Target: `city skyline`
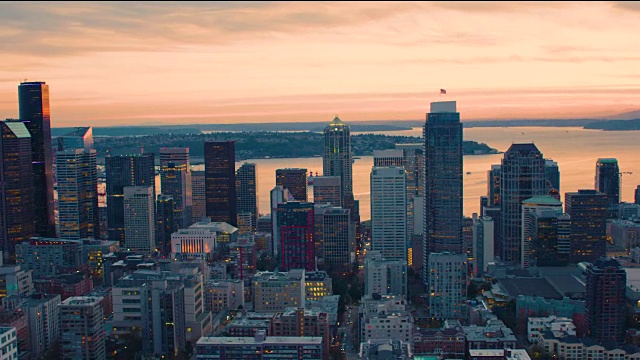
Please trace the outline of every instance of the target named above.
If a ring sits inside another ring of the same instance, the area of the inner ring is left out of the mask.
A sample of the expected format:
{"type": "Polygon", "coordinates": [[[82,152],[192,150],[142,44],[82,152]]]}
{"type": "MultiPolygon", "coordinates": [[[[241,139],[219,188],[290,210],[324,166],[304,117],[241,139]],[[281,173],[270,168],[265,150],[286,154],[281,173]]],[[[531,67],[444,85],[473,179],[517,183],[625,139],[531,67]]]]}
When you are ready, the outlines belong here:
{"type": "Polygon", "coordinates": [[[640,58],[637,50],[640,6],[633,2],[559,3],[524,2],[362,3],[305,2],[135,3],[124,6],[117,3],[2,3],[0,41],[5,48],[0,75],[0,116],[17,118],[15,87],[22,80],[42,80],[52,84],[53,126],[304,121],[321,121],[335,112],[348,121],[420,119],[426,103],[444,99],[437,93],[442,87],[465,108],[465,120],[546,117],[560,118],[605,116],[639,109],[633,102],[640,92],[635,64],[640,58]]]}

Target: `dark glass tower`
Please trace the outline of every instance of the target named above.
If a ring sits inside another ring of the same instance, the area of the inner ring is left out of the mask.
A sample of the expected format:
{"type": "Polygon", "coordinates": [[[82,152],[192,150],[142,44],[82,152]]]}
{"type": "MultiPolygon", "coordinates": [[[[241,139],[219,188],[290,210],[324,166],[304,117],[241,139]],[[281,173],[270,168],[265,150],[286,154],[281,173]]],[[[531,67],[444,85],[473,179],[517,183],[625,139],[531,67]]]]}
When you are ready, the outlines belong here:
{"type": "Polygon", "coordinates": [[[31,150],[31,135],[23,123],[8,121],[0,121],[0,230],[0,244],[2,248],[4,259],[14,263],[15,257],[15,244],[28,239],[34,235],[34,229],[33,186],[31,150]]]}
{"type": "Polygon", "coordinates": [[[206,207],[206,214],[213,222],[224,222],[237,227],[237,203],[235,173],[235,141],[219,142],[207,141],[204,145],[205,175],[206,207]]]}
{"type": "Polygon", "coordinates": [[[259,214],[258,209],[258,193],[256,173],[256,163],[244,163],[236,172],[236,185],[238,214],[248,214],[251,220],[251,226],[254,233],[257,229],[257,223],[259,214]]]}
{"type": "Polygon", "coordinates": [[[120,242],[121,246],[125,247],[124,204],[124,188],[130,186],[150,186],[153,190],[153,197],[155,200],[155,170],[154,166],[155,156],[151,152],[150,154],[128,155],[109,157],[105,158],[106,172],[106,183],[108,222],[108,239],[120,242]]]}
{"type": "MultiPolygon", "coordinates": [[[[431,103],[431,109],[427,116],[424,128],[424,159],[425,163],[424,210],[424,265],[429,264],[428,257],[431,252],[443,252],[462,253],[463,249],[462,219],[463,199],[463,169],[462,146],[463,139],[460,115],[456,110],[456,102],[452,101],[431,103]]],[[[427,282],[428,266],[424,266],[424,280],[427,282]]]]}
{"type": "Polygon", "coordinates": [[[49,97],[49,87],[43,82],[23,82],[18,86],[19,108],[19,119],[24,123],[31,135],[31,145],[33,169],[33,202],[35,222],[35,233],[40,236],[55,237],[54,199],[53,192],[53,184],[54,180],[52,164],[53,160],[52,148],[49,97]]]}
{"type": "Polygon", "coordinates": [[[157,196],[156,209],[156,247],[163,255],[168,256],[171,252],[171,235],[175,230],[174,220],[175,210],[175,204],[172,196],[161,194],[157,196]]]}
{"type": "Polygon", "coordinates": [[[617,159],[613,158],[599,158],[596,163],[595,184],[595,190],[596,190],[607,195],[608,201],[608,209],[610,217],[616,217],[618,204],[620,201],[620,173],[617,159]]]}
{"type": "Polygon", "coordinates": [[[558,164],[554,161],[550,159],[545,159],[545,183],[547,194],[555,197],[556,199],[560,200],[560,174],[558,164]]]}
{"type": "Polygon", "coordinates": [[[600,343],[620,343],[624,341],[625,321],[625,310],[627,306],[625,301],[626,273],[616,259],[597,258],[593,263],[588,265],[586,272],[585,328],[588,336],[593,338],[600,343]]]}
{"type": "Polygon", "coordinates": [[[323,174],[323,176],[341,176],[341,182],[342,192],[341,199],[345,197],[347,193],[353,193],[352,170],[352,162],[350,136],[350,128],[346,125],[336,116],[330,124],[324,128],[323,174]]]}
{"type": "Polygon", "coordinates": [[[294,199],[298,201],[308,201],[308,186],[307,169],[299,168],[287,168],[285,169],[276,169],[276,185],[281,185],[289,190],[294,199]]]}
{"type": "Polygon", "coordinates": [[[502,261],[521,263],[522,222],[522,201],[533,197],[546,195],[545,178],[545,161],[541,153],[535,145],[530,144],[513,144],[504,155],[501,168],[500,194],[501,210],[500,236],[501,244],[500,248],[502,261]]]}
{"type": "Polygon", "coordinates": [[[565,193],[565,212],[571,216],[571,250],[570,259],[574,262],[593,261],[602,256],[606,256],[606,224],[608,209],[608,202],[606,194],[593,190],[578,190],[578,192],[565,193]]]}
{"type": "Polygon", "coordinates": [[[277,229],[280,235],[280,250],[282,271],[303,268],[309,271],[316,271],[315,256],[315,248],[313,235],[314,229],[314,203],[293,201],[291,202],[277,204],[277,229]]]}
{"type": "Polygon", "coordinates": [[[161,148],[159,151],[161,183],[161,190],[162,194],[172,196],[174,203],[174,231],[180,228],[186,228],[192,224],[192,182],[190,166],[189,148],[161,148]]]}

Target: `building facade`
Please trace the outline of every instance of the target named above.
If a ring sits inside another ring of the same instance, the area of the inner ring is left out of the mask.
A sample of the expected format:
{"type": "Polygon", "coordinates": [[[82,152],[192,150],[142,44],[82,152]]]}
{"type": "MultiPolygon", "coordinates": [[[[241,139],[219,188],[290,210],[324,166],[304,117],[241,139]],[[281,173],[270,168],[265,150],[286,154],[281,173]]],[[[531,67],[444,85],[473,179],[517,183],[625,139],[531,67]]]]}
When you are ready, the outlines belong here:
{"type": "Polygon", "coordinates": [[[312,271],[316,270],[315,255],[315,247],[313,235],[314,229],[314,203],[291,201],[290,202],[278,204],[277,213],[277,228],[280,242],[279,249],[282,270],[301,269],[312,271]]]}
{"type": "Polygon", "coordinates": [[[257,172],[255,163],[244,163],[236,172],[236,190],[237,196],[238,218],[239,216],[238,226],[242,233],[246,232],[255,233],[257,229],[257,223],[259,215],[258,204],[258,185],[256,176],[257,172]],[[239,218],[246,219],[247,214],[250,221],[250,223],[246,224],[246,220],[241,223],[239,218]]]}
{"type": "Polygon", "coordinates": [[[371,188],[371,250],[379,251],[385,259],[407,261],[407,243],[406,198],[406,175],[403,167],[377,167],[373,166],[370,177],[371,188]]]}
{"type": "Polygon", "coordinates": [[[190,161],[188,148],[163,148],[159,150],[161,188],[163,194],[171,196],[174,200],[174,219],[175,223],[173,231],[191,225],[192,203],[192,182],[190,161]]]}
{"type": "Polygon", "coordinates": [[[587,331],[587,335],[602,343],[614,342],[621,343],[624,339],[626,307],[625,302],[626,272],[615,259],[598,258],[586,268],[586,310],[585,323],[587,331]]]}
{"type": "Polygon", "coordinates": [[[236,227],[237,221],[237,202],[235,172],[235,141],[220,142],[206,141],[204,148],[205,170],[206,213],[211,220],[217,222],[226,222],[236,227]]]}
{"type": "Polygon", "coordinates": [[[303,168],[288,168],[284,169],[276,169],[276,186],[280,185],[288,189],[291,194],[296,201],[304,202],[308,201],[308,186],[307,169],[303,168]]]}
{"type": "Polygon", "coordinates": [[[60,317],[61,347],[62,359],[67,360],[81,360],[106,359],[106,349],[103,310],[100,297],[71,297],[63,301],[59,306],[60,317]]]}
{"type": "Polygon", "coordinates": [[[608,212],[608,202],[606,194],[593,190],[584,190],[582,189],[577,192],[571,192],[565,193],[565,212],[571,217],[571,231],[570,260],[574,262],[592,261],[602,256],[606,255],[606,224],[608,212]]]}
{"type": "Polygon", "coordinates": [[[339,176],[341,179],[341,190],[342,188],[341,198],[344,198],[347,193],[353,193],[352,168],[352,160],[350,136],[350,128],[346,125],[336,116],[330,124],[324,128],[323,174],[323,176],[339,176]]]}
{"type": "Polygon", "coordinates": [[[466,319],[468,316],[466,302],[467,298],[468,276],[468,266],[466,254],[456,254],[444,252],[445,253],[431,253],[429,257],[429,274],[428,299],[429,313],[432,318],[445,320],[448,319],[466,319]]]}

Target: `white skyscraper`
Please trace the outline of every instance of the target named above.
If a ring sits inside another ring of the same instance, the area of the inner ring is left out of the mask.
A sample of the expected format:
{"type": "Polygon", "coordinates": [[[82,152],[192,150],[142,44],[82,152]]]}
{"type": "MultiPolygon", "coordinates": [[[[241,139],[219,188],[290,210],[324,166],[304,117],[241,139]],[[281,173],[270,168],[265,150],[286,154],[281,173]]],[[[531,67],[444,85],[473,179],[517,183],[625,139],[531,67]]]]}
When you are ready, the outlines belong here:
{"type": "Polygon", "coordinates": [[[474,267],[474,272],[479,276],[483,275],[485,271],[487,271],[489,263],[495,261],[494,245],[495,235],[495,230],[493,218],[483,216],[479,217],[474,213],[473,244],[473,249],[475,262],[474,267]]]}
{"type": "Polygon", "coordinates": [[[125,236],[125,247],[133,251],[149,253],[155,251],[155,229],[156,231],[154,209],[153,188],[145,186],[129,186],[124,188],[124,214],[125,236]]]}
{"type": "Polygon", "coordinates": [[[406,184],[406,176],[404,167],[373,167],[370,177],[371,207],[372,250],[379,251],[386,260],[407,260],[407,252],[406,241],[407,237],[406,184]]]}
{"type": "Polygon", "coordinates": [[[429,311],[432,318],[444,320],[449,319],[463,319],[467,317],[467,313],[466,306],[468,281],[467,272],[468,271],[466,254],[454,254],[447,252],[440,253],[431,253],[429,256],[428,270],[429,268],[428,284],[429,286],[428,291],[429,311]]]}

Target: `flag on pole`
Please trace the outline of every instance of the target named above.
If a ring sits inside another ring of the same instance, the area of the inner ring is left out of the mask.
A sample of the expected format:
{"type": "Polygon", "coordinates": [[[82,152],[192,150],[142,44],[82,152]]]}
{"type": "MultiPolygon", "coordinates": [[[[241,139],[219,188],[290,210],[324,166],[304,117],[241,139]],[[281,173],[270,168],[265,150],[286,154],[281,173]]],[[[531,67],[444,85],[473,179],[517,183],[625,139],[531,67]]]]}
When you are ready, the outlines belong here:
{"type": "Polygon", "coordinates": [[[446,90],[444,89],[440,89],[440,94],[446,94],[446,90]]]}

